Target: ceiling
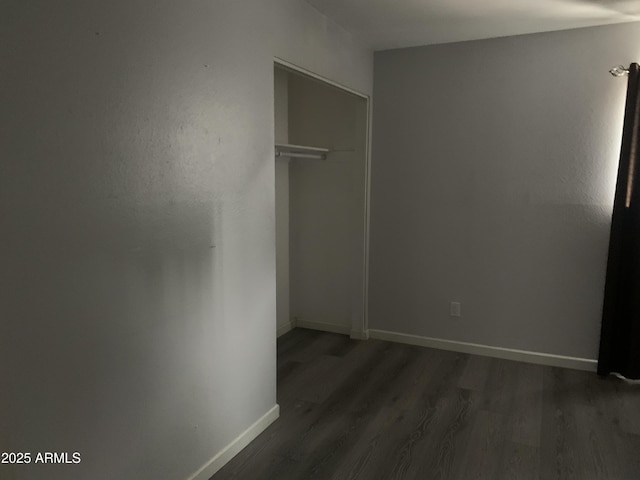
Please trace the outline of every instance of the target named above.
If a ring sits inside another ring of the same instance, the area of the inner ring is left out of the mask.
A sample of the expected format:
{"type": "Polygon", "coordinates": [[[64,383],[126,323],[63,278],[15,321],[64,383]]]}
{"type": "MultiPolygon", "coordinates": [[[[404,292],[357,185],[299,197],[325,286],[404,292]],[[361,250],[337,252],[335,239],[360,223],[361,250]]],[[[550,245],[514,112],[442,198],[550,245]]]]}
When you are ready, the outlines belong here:
{"type": "Polygon", "coordinates": [[[332,19],[372,48],[378,50],[506,36],[635,21],[640,21],[640,0],[306,0],[315,8],[332,19]]]}

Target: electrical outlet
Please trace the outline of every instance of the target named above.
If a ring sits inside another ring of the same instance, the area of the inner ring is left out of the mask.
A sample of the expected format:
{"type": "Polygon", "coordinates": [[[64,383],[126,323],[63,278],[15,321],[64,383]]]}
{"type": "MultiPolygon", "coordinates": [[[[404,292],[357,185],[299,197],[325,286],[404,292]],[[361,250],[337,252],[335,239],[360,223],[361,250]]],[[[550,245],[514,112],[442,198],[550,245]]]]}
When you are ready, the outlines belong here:
{"type": "Polygon", "coordinates": [[[455,317],[461,317],[461,303],[459,302],[453,302],[453,300],[450,304],[450,316],[455,317]]]}

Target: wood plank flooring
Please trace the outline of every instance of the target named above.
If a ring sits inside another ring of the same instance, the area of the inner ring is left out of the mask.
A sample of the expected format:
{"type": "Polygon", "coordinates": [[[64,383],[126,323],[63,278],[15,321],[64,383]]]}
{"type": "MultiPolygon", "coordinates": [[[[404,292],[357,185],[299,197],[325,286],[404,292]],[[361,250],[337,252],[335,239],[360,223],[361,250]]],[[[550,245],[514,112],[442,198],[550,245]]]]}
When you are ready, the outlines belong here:
{"type": "Polygon", "coordinates": [[[640,480],[640,386],[613,377],[602,379],[593,373],[528,364],[374,340],[358,341],[340,335],[297,328],[278,339],[278,400],[282,416],[211,479],[273,480],[398,480],[403,479],[486,480],[640,480]]]}

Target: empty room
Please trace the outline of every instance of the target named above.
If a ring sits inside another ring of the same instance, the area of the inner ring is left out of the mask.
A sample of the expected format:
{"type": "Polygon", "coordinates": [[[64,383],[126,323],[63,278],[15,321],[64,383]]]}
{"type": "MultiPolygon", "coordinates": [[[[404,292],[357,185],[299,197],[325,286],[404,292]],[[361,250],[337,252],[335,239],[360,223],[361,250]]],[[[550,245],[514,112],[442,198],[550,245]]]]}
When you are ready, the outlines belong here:
{"type": "Polygon", "coordinates": [[[563,0],[452,0],[112,0],[2,0],[0,14],[0,480],[191,480],[424,479],[639,480],[640,468],[640,190],[634,184],[640,148],[640,3],[633,1],[563,0]]]}

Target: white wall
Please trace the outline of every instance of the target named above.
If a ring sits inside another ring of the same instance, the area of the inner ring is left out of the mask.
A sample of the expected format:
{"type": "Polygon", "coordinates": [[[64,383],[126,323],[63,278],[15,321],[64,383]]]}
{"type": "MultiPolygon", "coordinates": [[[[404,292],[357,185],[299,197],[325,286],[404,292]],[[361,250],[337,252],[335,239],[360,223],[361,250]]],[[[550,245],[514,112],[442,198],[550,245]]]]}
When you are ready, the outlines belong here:
{"type": "Polygon", "coordinates": [[[607,72],[611,66],[640,60],[640,23],[381,52],[375,55],[370,300],[370,328],[424,336],[593,359],[597,354],[609,231],[627,80],[612,78],[607,72]],[[449,318],[449,301],[462,301],[462,318],[449,318]]]}
{"type": "Polygon", "coordinates": [[[271,30],[262,29],[262,39],[270,45],[274,55],[288,62],[342,85],[367,95],[373,92],[373,57],[370,50],[361,46],[348,32],[305,2],[300,0],[277,0],[255,10],[253,14],[265,26],[271,30]]]}
{"type": "Polygon", "coordinates": [[[299,0],[251,1],[71,1],[62,3],[5,1],[0,22],[1,37],[0,114],[0,323],[0,451],[80,451],[83,463],[75,466],[0,466],[1,479],[184,479],[196,471],[275,404],[275,286],[273,56],[278,56],[357,89],[371,92],[371,58],[344,31],[299,0]]]}
{"type": "Polygon", "coordinates": [[[366,148],[366,114],[366,100],[311,79],[292,74],[289,78],[289,139],[292,144],[330,148],[331,152],[326,161],[293,160],[290,164],[290,236],[291,314],[301,326],[310,321],[315,327],[350,333],[353,328],[361,332],[363,313],[364,231],[364,207],[366,148]]]}

